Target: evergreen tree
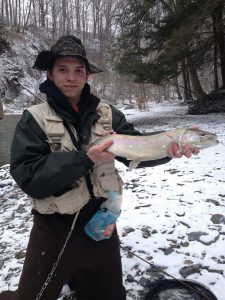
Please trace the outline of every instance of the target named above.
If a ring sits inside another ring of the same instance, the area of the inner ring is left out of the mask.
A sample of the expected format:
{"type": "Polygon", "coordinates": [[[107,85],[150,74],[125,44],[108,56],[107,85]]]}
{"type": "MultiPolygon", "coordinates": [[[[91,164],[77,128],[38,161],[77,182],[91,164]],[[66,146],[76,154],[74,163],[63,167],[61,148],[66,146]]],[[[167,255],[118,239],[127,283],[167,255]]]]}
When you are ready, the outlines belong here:
{"type": "Polygon", "coordinates": [[[225,56],[224,50],[223,17],[223,11],[225,4],[223,0],[162,0],[127,0],[127,8],[121,20],[122,29],[118,44],[118,48],[120,52],[119,58],[116,63],[119,71],[126,74],[133,74],[138,82],[149,82],[157,84],[167,81],[185,72],[190,78],[192,85],[192,90],[195,97],[200,98],[205,95],[199,80],[197,70],[206,64],[213,61],[213,50],[220,53],[220,65],[223,76],[223,60],[225,56]],[[212,24],[212,15],[217,17],[212,24]],[[216,29],[213,31],[213,24],[216,29]],[[214,37],[215,33],[217,38],[214,37]]]}

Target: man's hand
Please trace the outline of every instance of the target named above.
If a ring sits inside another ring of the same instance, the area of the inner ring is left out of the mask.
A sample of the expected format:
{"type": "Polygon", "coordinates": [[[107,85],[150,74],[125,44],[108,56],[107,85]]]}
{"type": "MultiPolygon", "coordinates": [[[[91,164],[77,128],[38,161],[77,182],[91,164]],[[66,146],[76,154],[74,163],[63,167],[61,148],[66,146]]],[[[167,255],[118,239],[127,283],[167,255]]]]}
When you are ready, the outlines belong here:
{"type": "Polygon", "coordinates": [[[169,157],[174,158],[181,158],[183,155],[189,158],[193,155],[192,154],[196,155],[199,154],[199,149],[197,148],[191,148],[187,145],[182,145],[182,146],[181,150],[179,146],[176,142],[172,142],[167,150],[167,153],[169,157]]]}
{"type": "Polygon", "coordinates": [[[113,159],[114,157],[111,153],[107,152],[107,148],[109,148],[113,143],[113,141],[107,141],[100,145],[95,145],[90,148],[87,153],[87,154],[92,161],[96,164],[105,162],[113,159]]]}

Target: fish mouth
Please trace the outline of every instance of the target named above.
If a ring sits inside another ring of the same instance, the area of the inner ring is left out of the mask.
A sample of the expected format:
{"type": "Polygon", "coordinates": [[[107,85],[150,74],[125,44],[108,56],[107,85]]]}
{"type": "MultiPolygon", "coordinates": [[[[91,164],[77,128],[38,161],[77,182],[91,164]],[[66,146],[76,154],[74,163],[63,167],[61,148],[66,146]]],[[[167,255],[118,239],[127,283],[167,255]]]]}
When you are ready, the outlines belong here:
{"type": "Polygon", "coordinates": [[[209,143],[210,142],[217,144],[219,143],[219,139],[218,141],[216,137],[213,137],[209,139],[209,143]]]}
{"type": "Polygon", "coordinates": [[[219,140],[218,140],[214,137],[210,138],[209,138],[205,140],[202,140],[199,145],[200,148],[204,148],[210,146],[208,147],[213,146],[214,146],[218,144],[219,144],[219,140]]]}

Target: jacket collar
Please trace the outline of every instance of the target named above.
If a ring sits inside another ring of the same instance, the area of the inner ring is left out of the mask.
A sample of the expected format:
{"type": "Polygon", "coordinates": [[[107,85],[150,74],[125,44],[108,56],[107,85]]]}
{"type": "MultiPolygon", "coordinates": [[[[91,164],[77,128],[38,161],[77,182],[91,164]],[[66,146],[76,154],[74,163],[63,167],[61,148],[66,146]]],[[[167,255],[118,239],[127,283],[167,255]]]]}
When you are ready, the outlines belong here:
{"type": "Polygon", "coordinates": [[[81,98],[78,103],[79,113],[75,112],[67,98],[64,95],[51,80],[47,79],[47,80],[40,84],[39,88],[41,92],[46,94],[48,103],[55,111],[59,115],[63,118],[71,120],[73,122],[79,122],[84,120],[88,114],[95,111],[100,101],[100,99],[90,93],[90,86],[86,83],[81,94],[81,98]]]}

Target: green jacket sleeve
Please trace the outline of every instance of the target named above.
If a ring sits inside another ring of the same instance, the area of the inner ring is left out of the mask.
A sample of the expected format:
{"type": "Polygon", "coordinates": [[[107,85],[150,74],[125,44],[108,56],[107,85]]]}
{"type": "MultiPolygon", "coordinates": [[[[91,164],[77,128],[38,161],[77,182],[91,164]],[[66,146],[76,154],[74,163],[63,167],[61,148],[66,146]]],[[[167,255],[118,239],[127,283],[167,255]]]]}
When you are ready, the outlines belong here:
{"type": "Polygon", "coordinates": [[[36,198],[43,198],[52,195],[58,195],[70,189],[73,182],[86,175],[94,164],[89,158],[84,151],[60,152],[51,152],[48,144],[46,141],[47,137],[31,114],[27,111],[25,111],[15,130],[10,153],[10,171],[13,178],[24,192],[30,196],[36,198]]]}

